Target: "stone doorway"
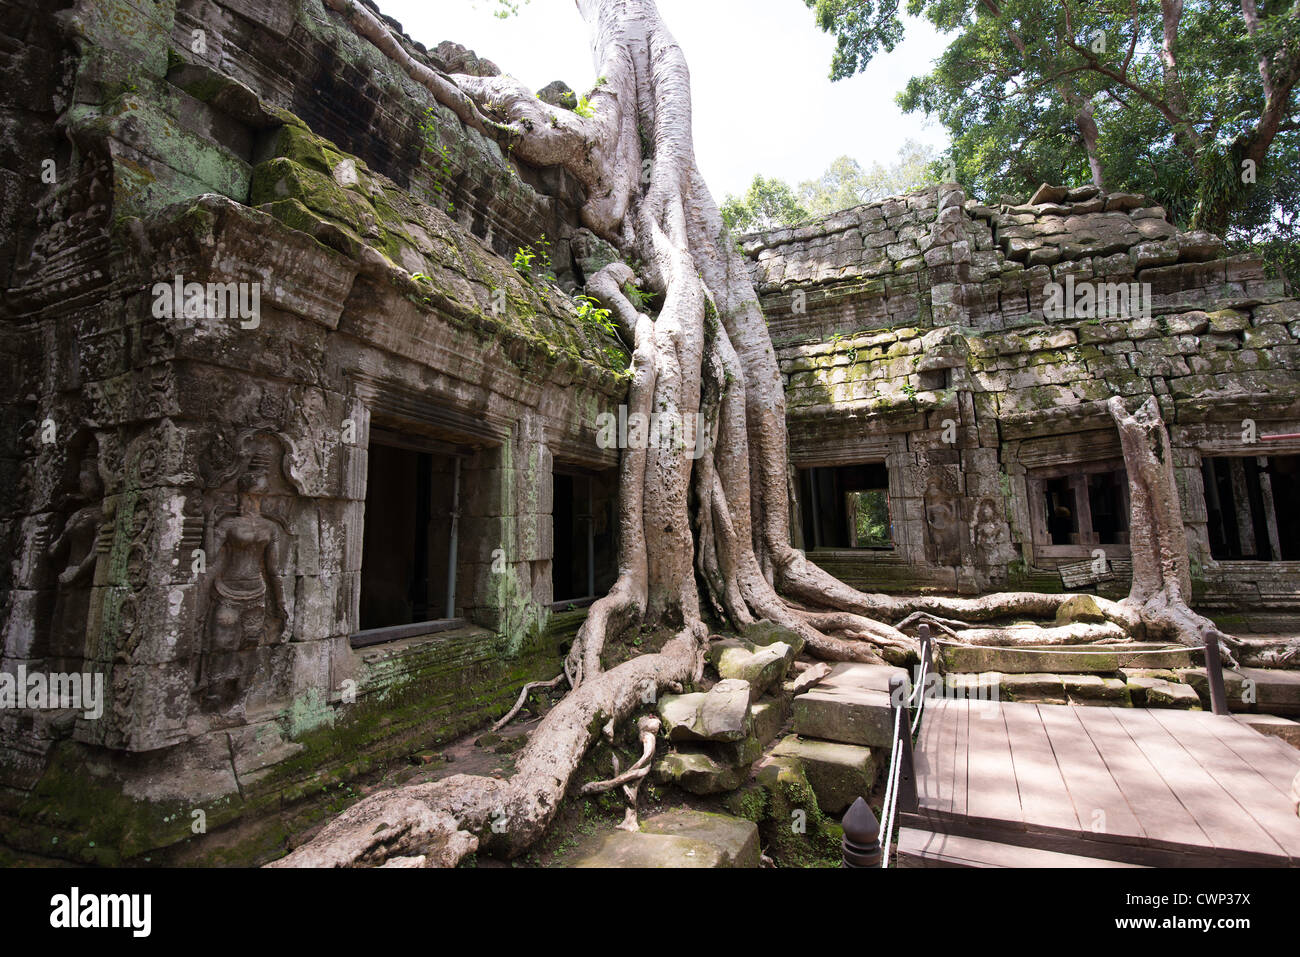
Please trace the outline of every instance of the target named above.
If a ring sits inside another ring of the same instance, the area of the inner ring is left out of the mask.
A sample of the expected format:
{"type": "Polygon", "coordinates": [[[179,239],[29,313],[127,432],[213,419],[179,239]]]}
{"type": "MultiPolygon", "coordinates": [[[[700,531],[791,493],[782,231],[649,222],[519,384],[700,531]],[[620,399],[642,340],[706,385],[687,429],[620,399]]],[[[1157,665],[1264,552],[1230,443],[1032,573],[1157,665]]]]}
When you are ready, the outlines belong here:
{"type": "Polygon", "coordinates": [[[889,490],[889,471],[883,461],[834,467],[815,467],[800,470],[799,477],[803,539],[806,547],[841,549],[890,549],[895,544],[889,490]]]}

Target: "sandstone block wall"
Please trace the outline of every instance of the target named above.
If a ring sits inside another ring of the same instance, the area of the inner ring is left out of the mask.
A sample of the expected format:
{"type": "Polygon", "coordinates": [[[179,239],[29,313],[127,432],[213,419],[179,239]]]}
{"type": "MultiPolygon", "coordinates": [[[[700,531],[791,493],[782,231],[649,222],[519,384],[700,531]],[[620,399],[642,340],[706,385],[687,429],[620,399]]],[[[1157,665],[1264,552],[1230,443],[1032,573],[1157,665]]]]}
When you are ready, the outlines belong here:
{"type": "MultiPolygon", "coordinates": [[[[505,710],[524,681],[551,677],[581,615],[551,615],[553,469],[610,471],[618,458],[596,444],[597,415],[623,401],[626,357],[555,285],[513,270],[514,250],[548,237],[562,286],[573,288],[576,186],[559,171],[527,168],[460,122],[315,0],[287,3],[116,0],[108,4],[7,3],[6,73],[30,78],[0,92],[0,257],[5,291],[0,328],[4,438],[0,443],[0,671],[92,672],[106,679],[105,713],[89,719],[72,710],[0,709],[0,845],[91,860],[178,852],[193,809],[204,809],[228,860],[253,860],[272,849],[281,808],[321,798],[326,786],[464,731],[505,710]],[[436,507],[459,531],[455,612],[465,626],[355,650],[350,639],[358,630],[371,433],[460,462],[460,499],[436,507]],[[259,295],[256,317],[160,309],[157,284],[186,283],[259,295]],[[238,854],[227,846],[234,831],[254,835],[238,854]]],[[[403,41],[434,69],[494,70],[452,43],[431,51],[403,41]]],[[[596,245],[579,235],[579,259],[596,245]]]]}
{"type": "MultiPolygon", "coordinates": [[[[880,461],[888,465],[895,548],[887,552],[824,552],[820,562],[863,587],[906,589],[922,585],[973,592],[1015,585],[1062,588],[1058,567],[1089,559],[1093,545],[1047,546],[1034,533],[1042,480],[1120,460],[1119,446],[1103,402],[1115,393],[1138,401],[1155,394],[1170,428],[1199,595],[1212,608],[1295,606],[1300,566],[1293,562],[1220,562],[1211,557],[1201,465],[1206,457],[1248,458],[1296,454],[1295,440],[1246,444],[1243,428],[1258,435],[1295,433],[1300,422],[1300,303],[1250,255],[1228,255],[1217,237],[1180,231],[1142,197],[1083,189],[1045,188],[1024,206],[981,206],[951,184],[849,210],[804,226],[752,235],[744,239],[785,378],[793,464],[801,469],[880,461]],[[1065,289],[1145,284],[1150,306],[1123,316],[1096,309],[1067,317],[1053,308],[1052,282],[1065,289]]],[[[1102,587],[1123,591],[1124,545],[1107,549],[1118,570],[1102,587]]]]}

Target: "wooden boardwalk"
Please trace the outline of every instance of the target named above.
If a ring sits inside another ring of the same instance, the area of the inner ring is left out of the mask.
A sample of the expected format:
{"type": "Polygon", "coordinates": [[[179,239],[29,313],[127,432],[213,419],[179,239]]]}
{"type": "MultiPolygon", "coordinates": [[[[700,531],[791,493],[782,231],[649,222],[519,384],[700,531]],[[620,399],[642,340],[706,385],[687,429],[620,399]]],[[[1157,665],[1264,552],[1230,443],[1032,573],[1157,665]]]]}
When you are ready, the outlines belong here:
{"type": "Polygon", "coordinates": [[[954,846],[968,839],[1130,864],[1161,866],[1300,866],[1300,825],[1291,796],[1291,783],[1300,769],[1300,751],[1225,717],[1199,712],[935,699],[927,701],[915,758],[918,808],[900,816],[912,843],[943,844],[935,835],[951,835],[954,846]]]}

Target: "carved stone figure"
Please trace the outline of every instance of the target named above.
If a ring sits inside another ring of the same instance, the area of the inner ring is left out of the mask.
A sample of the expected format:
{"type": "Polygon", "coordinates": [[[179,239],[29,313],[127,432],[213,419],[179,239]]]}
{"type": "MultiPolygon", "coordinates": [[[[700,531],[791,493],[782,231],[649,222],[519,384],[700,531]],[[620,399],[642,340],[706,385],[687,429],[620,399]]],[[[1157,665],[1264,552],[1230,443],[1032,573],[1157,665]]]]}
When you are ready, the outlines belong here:
{"type": "Polygon", "coordinates": [[[72,499],[74,504],[80,503],[80,507],[71,513],[58,536],[49,545],[45,555],[52,567],[58,569],[54,610],[51,621],[48,653],[51,657],[66,658],[83,656],[91,590],[97,556],[96,543],[103,520],[102,486],[99,479],[97,457],[91,452],[82,457],[78,474],[78,488],[72,499]]]}
{"type": "Polygon", "coordinates": [[[207,707],[223,709],[237,703],[253,677],[242,653],[282,640],[289,623],[279,573],[285,535],[280,523],[262,514],[261,502],[268,489],[266,474],[251,470],[238,478],[239,511],[218,520],[212,531],[210,553],[213,557],[205,577],[201,606],[205,611],[205,643],[198,687],[207,707]]]}
{"type": "Polygon", "coordinates": [[[956,566],[961,564],[961,541],[962,533],[960,513],[952,475],[946,470],[934,470],[929,476],[924,497],[924,506],[926,521],[926,560],[932,564],[944,566],[956,566]]]}

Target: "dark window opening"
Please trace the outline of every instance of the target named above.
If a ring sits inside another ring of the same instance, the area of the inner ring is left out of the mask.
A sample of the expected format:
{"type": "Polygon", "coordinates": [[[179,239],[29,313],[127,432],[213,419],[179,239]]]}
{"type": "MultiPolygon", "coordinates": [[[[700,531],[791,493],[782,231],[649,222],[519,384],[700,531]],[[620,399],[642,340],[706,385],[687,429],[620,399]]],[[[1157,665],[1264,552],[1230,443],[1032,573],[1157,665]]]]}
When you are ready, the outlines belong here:
{"type": "Polygon", "coordinates": [[[857,465],[800,470],[799,485],[803,537],[805,548],[873,549],[892,548],[894,539],[890,509],[888,469],[882,462],[857,465]]]}
{"type": "Polygon", "coordinates": [[[557,471],[554,475],[552,597],[556,604],[585,601],[608,591],[617,577],[616,541],[614,532],[617,485],[616,473],[566,473],[557,471]]]}
{"type": "Polygon", "coordinates": [[[1078,520],[1074,490],[1068,478],[1056,478],[1045,483],[1047,525],[1052,545],[1078,544],[1078,520]]]}
{"type": "Polygon", "coordinates": [[[1126,500],[1126,475],[1120,472],[1095,473],[1088,477],[1088,493],[1093,532],[1097,535],[1097,543],[1102,545],[1128,543],[1128,508],[1126,500]]]}
{"type": "Polygon", "coordinates": [[[453,510],[458,464],[456,457],[371,442],[369,449],[360,592],[360,630],[366,630],[455,618],[454,609],[449,608],[448,596],[453,586],[450,580],[453,510]]]}
{"type": "Polygon", "coordinates": [[[1300,561],[1300,456],[1206,458],[1201,463],[1207,513],[1207,527],[1212,557],[1217,560],[1300,561]]]}
{"type": "Polygon", "coordinates": [[[1030,479],[1030,488],[1040,504],[1034,507],[1034,540],[1041,545],[1084,548],[1101,545],[1129,545],[1129,503],[1127,477],[1124,470],[1111,467],[1108,462],[1089,466],[1055,467],[1039,473],[1030,479]]]}

